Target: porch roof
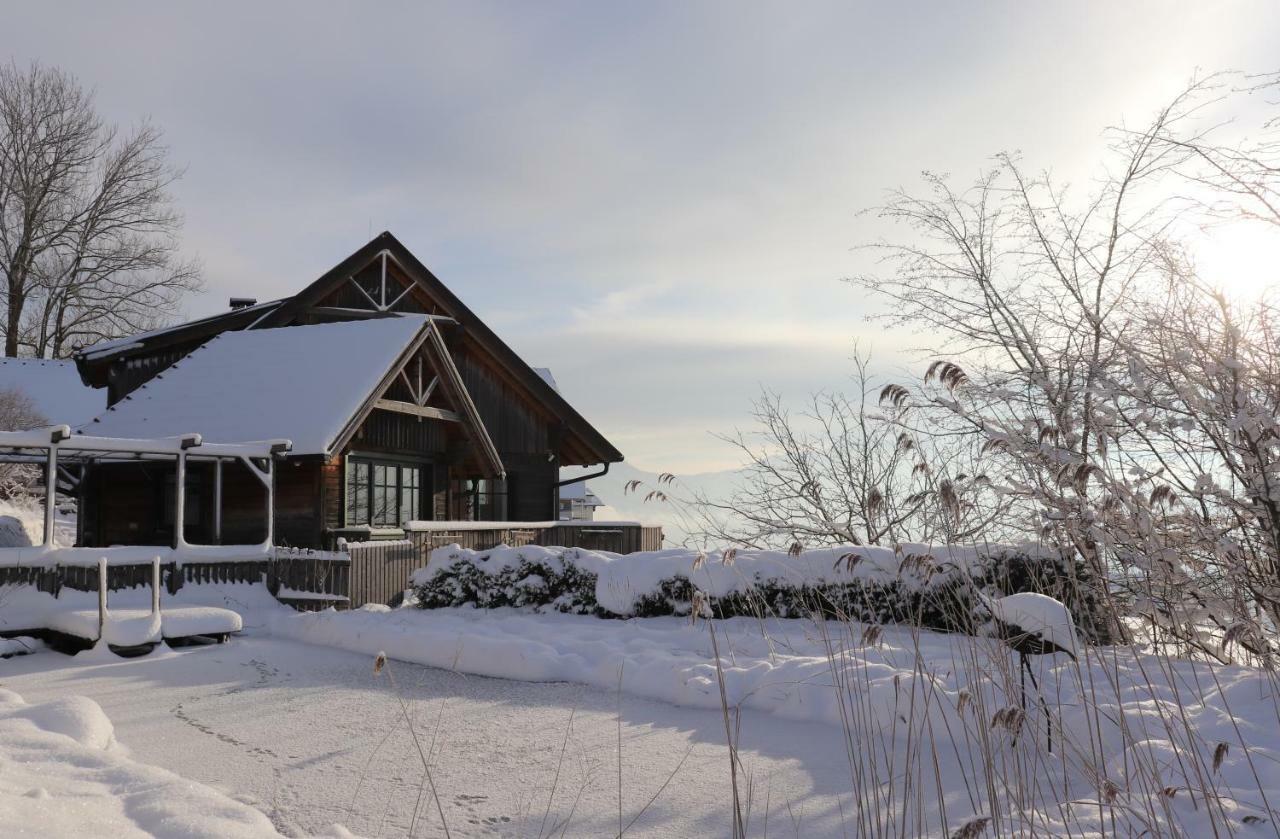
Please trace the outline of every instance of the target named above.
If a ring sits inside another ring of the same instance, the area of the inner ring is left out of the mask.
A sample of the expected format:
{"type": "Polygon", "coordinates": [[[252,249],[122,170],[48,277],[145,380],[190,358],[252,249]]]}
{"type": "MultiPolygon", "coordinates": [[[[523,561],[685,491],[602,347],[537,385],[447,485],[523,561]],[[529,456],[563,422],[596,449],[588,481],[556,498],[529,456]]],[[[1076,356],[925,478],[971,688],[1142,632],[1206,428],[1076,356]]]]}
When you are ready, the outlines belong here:
{"type": "Polygon", "coordinates": [[[280,439],[292,440],[294,455],[328,455],[347,423],[359,412],[381,380],[420,333],[430,318],[419,315],[221,333],[79,429],[81,433],[102,437],[152,438],[178,436],[196,431],[209,443],[280,439]]]}

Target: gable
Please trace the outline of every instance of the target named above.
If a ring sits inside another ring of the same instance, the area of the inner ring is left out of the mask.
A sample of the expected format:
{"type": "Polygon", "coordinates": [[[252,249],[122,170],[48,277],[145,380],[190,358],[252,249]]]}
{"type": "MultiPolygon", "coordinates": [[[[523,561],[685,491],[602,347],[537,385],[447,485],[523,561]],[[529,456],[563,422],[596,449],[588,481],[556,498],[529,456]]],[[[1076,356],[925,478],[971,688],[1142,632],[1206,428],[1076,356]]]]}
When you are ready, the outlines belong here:
{"type": "Polygon", "coordinates": [[[453,294],[391,234],[385,231],[291,298],[260,305],[249,315],[240,310],[140,336],[130,342],[89,349],[76,357],[84,381],[111,385],[113,398],[119,398],[190,350],[194,343],[225,331],[260,330],[291,326],[374,320],[402,315],[424,315],[451,318],[456,324],[450,335],[450,349],[478,411],[501,449],[514,444],[517,451],[554,452],[563,465],[585,465],[623,460],[622,454],[453,294]]]}
{"type": "Polygon", "coordinates": [[[622,461],[623,455],[557,392],[549,383],[513,351],[390,233],[385,231],[266,317],[265,323],[303,322],[310,318],[350,316],[373,316],[396,311],[414,311],[450,317],[459,324],[461,335],[453,350],[468,361],[459,360],[460,369],[470,363],[476,370],[466,384],[476,392],[482,376],[498,382],[509,398],[522,402],[552,429],[549,447],[557,453],[562,464],[577,465],[622,461]]]}

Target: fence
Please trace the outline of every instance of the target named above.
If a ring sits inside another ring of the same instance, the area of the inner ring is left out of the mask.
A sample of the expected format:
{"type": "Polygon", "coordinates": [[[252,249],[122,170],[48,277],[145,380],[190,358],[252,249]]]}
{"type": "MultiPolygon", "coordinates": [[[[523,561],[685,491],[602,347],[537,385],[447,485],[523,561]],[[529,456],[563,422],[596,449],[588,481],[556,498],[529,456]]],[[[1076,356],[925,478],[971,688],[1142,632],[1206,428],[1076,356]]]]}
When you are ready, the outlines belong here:
{"type": "MultiPolygon", "coordinates": [[[[350,579],[350,557],[346,553],[285,548],[277,548],[270,557],[177,562],[172,560],[161,564],[162,584],[170,594],[176,594],[185,584],[234,583],[266,583],[271,593],[283,602],[300,609],[322,608],[331,605],[346,605],[350,579]]],[[[0,565],[0,588],[12,586],[30,586],[57,597],[64,588],[76,591],[96,592],[99,584],[97,565],[51,563],[35,565],[0,565]]],[[[107,571],[108,592],[151,586],[151,559],[137,558],[113,559],[107,571]]]]}
{"type": "MultiPolygon", "coordinates": [[[[162,563],[162,584],[174,595],[186,584],[217,583],[265,583],[273,596],[298,610],[315,610],[331,606],[357,608],[370,603],[389,604],[399,601],[414,570],[425,567],[434,548],[455,544],[482,551],[503,544],[514,546],[536,544],[625,553],[660,549],[662,541],[662,529],[627,523],[583,523],[434,523],[409,529],[405,539],[343,543],[338,551],[277,547],[268,555],[243,558],[195,556],[176,562],[171,548],[156,549],[169,559],[162,563]]],[[[97,564],[52,561],[29,565],[0,564],[0,587],[31,586],[55,596],[64,588],[80,591],[97,591],[98,582],[97,564]]],[[[116,591],[151,585],[151,559],[140,554],[129,558],[114,557],[108,569],[108,591],[116,591]]]]}
{"type": "Polygon", "coordinates": [[[398,601],[408,586],[413,571],[426,566],[432,550],[453,544],[476,550],[485,550],[503,544],[515,547],[534,544],[626,553],[661,549],[662,532],[660,527],[645,527],[630,523],[512,523],[508,524],[444,523],[425,523],[413,526],[401,540],[346,542],[345,547],[350,557],[350,586],[346,591],[351,609],[370,603],[389,604],[398,601]]]}
{"type": "Polygon", "coordinates": [[[347,543],[350,560],[350,584],[348,590],[351,608],[358,608],[369,603],[389,604],[397,601],[408,586],[409,579],[414,570],[425,566],[428,554],[424,556],[417,544],[409,540],[347,543]]]}
{"type": "Polygon", "coordinates": [[[422,523],[414,525],[406,535],[422,552],[455,543],[465,548],[483,550],[501,545],[520,546],[531,544],[565,547],[573,547],[624,554],[661,549],[663,538],[661,527],[644,526],[628,522],[614,523],[604,522],[554,523],[520,523],[480,525],[469,523],[422,523]]]}

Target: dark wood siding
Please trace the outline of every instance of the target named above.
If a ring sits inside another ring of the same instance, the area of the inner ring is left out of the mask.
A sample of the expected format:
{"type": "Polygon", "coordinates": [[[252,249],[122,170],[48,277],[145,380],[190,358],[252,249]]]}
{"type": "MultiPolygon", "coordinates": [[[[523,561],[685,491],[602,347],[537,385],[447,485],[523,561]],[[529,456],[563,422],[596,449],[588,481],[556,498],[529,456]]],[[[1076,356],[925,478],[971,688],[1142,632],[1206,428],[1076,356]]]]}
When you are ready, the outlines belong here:
{"type": "Polygon", "coordinates": [[[495,371],[467,352],[454,349],[454,357],[464,382],[497,449],[502,455],[522,453],[529,454],[544,454],[551,450],[548,423],[531,407],[528,399],[517,390],[518,386],[506,380],[495,371]]]}
{"type": "Polygon", "coordinates": [[[304,547],[319,547],[322,541],[321,506],[322,498],[321,485],[323,465],[316,461],[287,460],[276,464],[275,503],[276,510],[275,537],[276,544],[304,547]]]}
{"type": "Polygon", "coordinates": [[[555,520],[558,516],[555,484],[558,479],[558,465],[554,462],[548,462],[545,456],[526,456],[504,455],[504,464],[507,470],[508,492],[508,519],[514,521],[525,521],[534,522],[555,520]]]}
{"type": "Polygon", "coordinates": [[[445,452],[447,446],[445,421],[415,417],[395,412],[374,410],[356,433],[350,448],[366,451],[378,451],[408,455],[414,457],[435,456],[445,452]]]}

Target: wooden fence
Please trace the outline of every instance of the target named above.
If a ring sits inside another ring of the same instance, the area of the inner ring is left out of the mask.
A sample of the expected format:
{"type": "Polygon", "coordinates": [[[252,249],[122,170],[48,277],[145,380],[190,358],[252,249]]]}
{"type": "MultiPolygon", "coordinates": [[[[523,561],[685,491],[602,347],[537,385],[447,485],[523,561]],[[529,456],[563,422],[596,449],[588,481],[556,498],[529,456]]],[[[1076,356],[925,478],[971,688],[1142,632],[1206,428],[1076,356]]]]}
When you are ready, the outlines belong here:
{"type": "Polygon", "coordinates": [[[409,584],[409,580],[414,570],[425,566],[429,554],[423,555],[419,546],[409,540],[352,542],[346,545],[350,558],[350,578],[349,595],[351,608],[358,608],[369,603],[388,604],[397,604],[409,584]]]}
{"type": "Polygon", "coordinates": [[[456,543],[462,547],[477,550],[485,550],[499,545],[520,546],[531,544],[564,547],[572,547],[623,554],[660,550],[662,546],[663,536],[661,527],[650,527],[627,523],[616,524],[583,522],[579,523],[566,522],[549,525],[540,523],[513,523],[491,527],[454,527],[432,525],[412,529],[405,535],[423,551],[456,543]]]}
{"type": "MultiPolygon", "coordinates": [[[[297,608],[312,608],[347,604],[346,592],[350,586],[350,558],[346,553],[278,548],[272,557],[184,562],[169,561],[161,565],[162,585],[173,595],[186,584],[233,583],[265,583],[273,595],[297,608]]],[[[31,586],[56,597],[64,589],[96,593],[99,582],[97,565],[65,565],[53,563],[48,565],[18,566],[0,565],[0,588],[12,586],[31,586]]],[[[151,560],[112,561],[107,571],[108,591],[118,591],[151,586],[151,560]]]]}
{"type": "Polygon", "coordinates": [[[397,604],[408,586],[413,571],[426,567],[433,549],[455,544],[475,550],[486,550],[503,544],[516,547],[533,544],[627,553],[660,549],[662,544],[662,528],[633,525],[583,522],[548,525],[515,523],[486,527],[469,526],[453,528],[435,525],[411,529],[400,540],[377,540],[342,543],[350,557],[350,587],[346,592],[352,609],[370,603],[397,604]]]}

